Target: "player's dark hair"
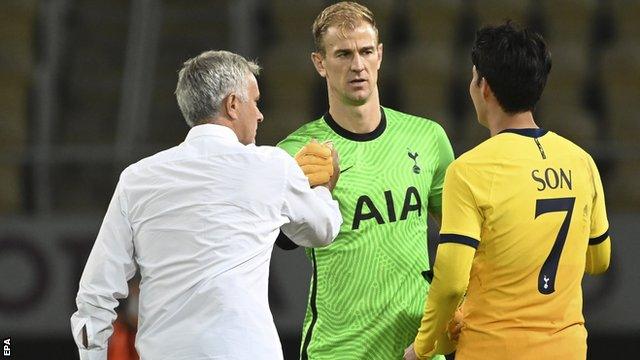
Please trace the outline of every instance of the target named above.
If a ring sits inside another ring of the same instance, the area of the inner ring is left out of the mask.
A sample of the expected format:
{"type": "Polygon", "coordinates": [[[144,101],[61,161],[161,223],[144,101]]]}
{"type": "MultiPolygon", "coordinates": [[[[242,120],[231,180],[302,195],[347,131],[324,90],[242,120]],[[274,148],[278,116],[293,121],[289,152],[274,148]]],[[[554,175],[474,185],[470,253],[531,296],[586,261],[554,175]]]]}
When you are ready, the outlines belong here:
{"type": "Polygon", "coordinates": [[[486,26],[477,31],[475,41],[471,53],[471,58],[478,74],[478,80],[485,78],[504,111],[511,114],[528,111],[533,111],[544,89],[551,66],[551,57],[546,44],[541,35],[525,28],[519,28],[509,20],[505,24],[497,26],[486,26]]]}

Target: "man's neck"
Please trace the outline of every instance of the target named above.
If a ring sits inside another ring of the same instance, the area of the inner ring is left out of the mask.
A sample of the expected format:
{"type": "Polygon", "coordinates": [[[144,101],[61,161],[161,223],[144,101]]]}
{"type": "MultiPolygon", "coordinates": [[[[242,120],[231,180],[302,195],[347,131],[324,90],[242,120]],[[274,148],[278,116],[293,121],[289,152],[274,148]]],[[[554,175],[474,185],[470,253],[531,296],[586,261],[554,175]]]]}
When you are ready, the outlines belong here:
{"type": "Polygon", "coordinates": [[[380,103],[377,94],[372,94],[371,98],[364,105],[354,106],[345,104],[336,99],[335,101],[330,100],[329,113],[337,124],[344,129],[353,133],[362,134],[370,133],[376,129],[380,123],[381,117],[380,103]]]}
{"type": "Polygon", "coordinates": [[[500,111],[492,117],[493,121],[489,120],[489,129],[492,137],[507,129],[515,129],[538,128],[538,125],[536,124],[532,114],[530,111],[514,114],[510,114],[500,111]]]}

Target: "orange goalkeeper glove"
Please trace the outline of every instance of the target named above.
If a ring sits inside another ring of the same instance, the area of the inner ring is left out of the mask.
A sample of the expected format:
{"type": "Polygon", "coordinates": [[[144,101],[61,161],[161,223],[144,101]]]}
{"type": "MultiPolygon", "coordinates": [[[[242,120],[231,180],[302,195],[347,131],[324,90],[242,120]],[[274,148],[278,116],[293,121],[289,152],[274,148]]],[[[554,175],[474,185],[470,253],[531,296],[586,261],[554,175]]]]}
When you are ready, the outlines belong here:
{"type": "Polygon", "coordinates": [[[320,144],[315,140],[311,140],[310,142],[301,148],[295,156],[295,159],[307,177],[311,187],[326,184],[331,178],[334,172],[334,169],[332,155],[332,149],[331,145],[326,143],[320,144]]]}

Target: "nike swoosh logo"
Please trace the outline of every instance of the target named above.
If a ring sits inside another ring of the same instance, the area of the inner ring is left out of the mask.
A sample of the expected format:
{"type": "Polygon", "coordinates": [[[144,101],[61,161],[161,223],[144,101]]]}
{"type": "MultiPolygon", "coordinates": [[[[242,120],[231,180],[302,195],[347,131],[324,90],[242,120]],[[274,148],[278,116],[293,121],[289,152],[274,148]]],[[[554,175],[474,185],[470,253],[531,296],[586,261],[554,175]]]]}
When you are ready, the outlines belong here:
{"type": "Polygon", "coordinates": [[[345,172],[353,167],[353,165],[350,166],[340,171],[340,175],[341,174],[345,172]]]}

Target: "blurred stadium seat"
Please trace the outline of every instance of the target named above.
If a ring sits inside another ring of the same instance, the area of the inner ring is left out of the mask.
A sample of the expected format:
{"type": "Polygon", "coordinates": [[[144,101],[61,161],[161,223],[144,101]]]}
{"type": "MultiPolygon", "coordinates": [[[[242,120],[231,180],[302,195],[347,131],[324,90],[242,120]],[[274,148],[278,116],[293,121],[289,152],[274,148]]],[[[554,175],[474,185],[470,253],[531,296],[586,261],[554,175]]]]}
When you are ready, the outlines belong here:
{"type": "MultiPolygon", "coordinates": [[[[633,32],[623,19],[630,19],[627,13],[618,9],[615,16],[618,21],[618,36],[611,46],[606,51],[603,57],[602,75],[610,136],[610,145],[617,160],[611,183],[608,185],[610,202],[619,208],[632,210],[640,204],[640,188],[637,184],[637,180],[640,176],[640,152],[638,148],[638,133],[640,133],[640,109],[639,105],[640,93],[640,42],[629,32],[633,32]]],[[[640,15],[640,6],[635,6],[636,16],[640,15]]],[[[635,35],[639,35],[638,27],[636,23],[635,35]]]]}
{"type": "Polygon", "coordinates": [[[453,48],[452,44],[434,43],[432,44],[417,44],[409,48],[399,56],[397,76],[398,86],[402,101],[402,111],[426,117],[440,123],[448,133],[456,132],[451,120],[453,116],[449,111],[449,97],[451,92],[452,76],[452,64],[453,48]]]}
{"type": "Polygon", "coordinates": [[[637,44],[640,37],[640,26],[638,26],[638,20],[640,16],[640,1],[634,0],[611,0],[608,2],[613,10],[614,19],[613,19],[617,34],[617,38],[620,43],[637,44]]]}
{"type": "Polygon", "coordinates": [[[177,81],[177,74],[184,61],[206,50],[228,49],[232,29],[229,11],[230,0],[220,0],[216,1],[198,0],[189,2],[187,7],[183,1],[177,0],[166,0],[162,2],[161,21],[158,42],[158,49],[153,79],[151,119],[164,119],[161,126],[155,126],[156,121],[152,120],[151,125],[143,135],[147,143],[152,144],[154,148],[161,148],[174,145],[182,141],[188,128],[179,110],[174,93],[177,81]]]}
{"type": "Polygon", "coordinates": [[[448,1],[446,0],[438,0],[434,1],[409,1],[407,5],[407,18],[413,42],[417,46],[429,47],[435,44],[445,44],[451,47],[455,42],[455,33],[457,22],[460,16],[460,12],[462,5],[462,0],[456,0],[448,1]]]}
{"type": "Polygon", "coordinates": [[[24,204],[22,184],[23,172],[23,165],[16,160],[21,158],[25,153],[27,149],[29,91],[34,70],[35,24],[37,13],[37,4],[36,0],[26,1],[20,1],[10,0],[5,2],[5,11],[0,12],[0,41],[2,45],[0,53],[0,149],[10,162],[0,162],[0,215],[20,213],[24,210],[24,204]]]}
{"type": "Polygon", "coordinates": [[[617,160],[615,169],[610,181],[604,184],[608,203],[613,205],[617,212],[632,212],[637,210],[638,204],[640,204],[640,190],[636,180],[640,175],[640,161],[637,157],[637,150],[635,154],[627,158],[621,157],[617,160]]]}
{"type": "Polygon", "coordinates": [[[577,47],[586,53],[590,38],[592,22],[594,18],[594,11],[596,10],[597,0],[541,0],[539,4],[545,24],[545,30],[543,35],[550,45],[553,51],[568,44],[577,47]]]}
{"type": "Polygon", "coordinates": [[[113,180],[118,178],[119,172],[115,166],[111,164],[99,163],[90,164],[76,163],[57,163],[52,166],[51,173],[51,185],[54,190],[52,201],[52,210],[56,215],[73,214],[101,214],[109,203],[114,187],[113,180]]]}
{"type": "Polygon", "coordinates": [[[282,139],[278,134],[291,132],[304,123],[321,114],[312,114],[315,106],[313,95],[320,78],[313,67],[310,56],[314,50],[312,35],[312,23],[316,16],[324,7],[322,3],[315,1],[274,0],[265,10],[272,30],[265,29],[261,31],[268,31],[272,36],[266,39],[268,43],[263,45],[264,50],[258,58],[259,63],[264,68],[259,80],[261,88],[261,106],[265,120],[264,124],[258,132],[258,141],[273,144],[282,139]],[[274,131],[262,131],[262,128],[268,128],[274,131]]]}
{"type": "Polygon", "coordinates": [[[269,9],[272,19],[271,23],[274,28],[274,38],[278,43],[293,44],[306,44],[310,42],[311,38],[311,27],[314,19],[324,6],[322,2],[310,0],[274,0],[269,2],[269,9]]]}
{"type": "Polygon", "coordinates": [[[544,35],[550,47],[553,64],[550,76],[539,107],[540,120],[542,124],[557,133],[575,142],[588,150],[593,144],[597,137],[596,128],[596,120],[586,105],[585,88],[590,67],[589,45],[591,41],[594,13],[598,1],[586,0],[544,0],[539,3],[544,24],[544,35]]]}
{"type": "Polygon", "coordinates": [[[271,48],[260,60],[262,66],[265,70],[260,78],[262,103],[264,103],[263,112],[265,119],[264,127],[268,127],[274,130],[271,134],[259,133],[260,139],[269,143],[274,143],[282,139],[278,134],[291,132],[303,124],[322,114],[313,114],[313,92],[321,78],[313,67],[310,57],[312,46],[308,43],[283,43],[271,48]]]}
{"type": "Polygon", "coordinates": [[[565,46],[552,49],[552,69],[538,108],[539,119],[542,126],[546,127],[588,149],[596,139],[595,119],[585,106],[584,87],[586,85],[587,63],[588,58],[585,49],[580,46],[575,46],[569,42],[565,46]]]}
{"type": "Polygon", "coordinates": [[[0,49],[0,64],[2,64],[2,72],[20,73],[23,77],[29,77],[33,69],[34,59],[35,24],[38,6],[36,0],[28,0],[24,1],[12,0],[5,0],[4,11],[0,13],[0,19],[3,25],[0,29],[0,40],[3,45],[0,49]]]}
{"type": "Polygon", "coordinates": [[[129,2],[122,0],[113,1],[108,3],[96,0],[78,0],[69,17],[75,29],[67,33],[65,52],[62,56],[61,74],[64,89],[61,93],[60,117],[55,125],[53,142],[57,144],[110,144],[114,142],[117,122],[126,45],[129,2]]]}
{"type": "Polygon", "coordinates": [[[474,10],[477,15],[479,24],[481,25],[494,24],[499,24],[509,19],[521,24],[526,24],[528,21],[530,2],[518,0],[483,0],[481,1],[474,1],[472,2],[474,10]]]}
{"type": "Polygon", "coordinates": [[[59,114],[55,115],[50,142],[55,146],[70,149],[77,146],[77,151],[55,151],[49,155],[55,158],[62,153],[61,162],[53,162],[50,167],[51,210],[61,214],[76,213],[98,213],[108,202],[110,195],[103,195],[104,191],[113,191],[112,175],[113,163],[104,163],[104,158],[98,157],[93,166],[64,158],[81,153],[90,159],[97,146],[108,147],[115,143],[127,38],[127,29],[129,6],[129,1],[118,0],[107,3],[95,0],[79,0],[71,10],[68,19],[73,25],[74,31],[64,31],[62,40],[65,45],[61,50],[59,71],[61,91],[57,95],[59,114]]]}
{"type": "Polygon", "coordinates": [[[637,135],[640,131],[640,111],[637,103],[640,98],[640,45],[624,42],[617,42],[604,54],[603,67],[603,79],[605,90],[607,107],[609,111],[610,127],[612,139],[617,142],[627,144],[637,144],[637,135]]]}
{"type": "Polygon", "coordinates": [[[402,53],[388,55],[398,58],[396,75],[402,111],[426,117],[440,123],[448,133],[455,133],[453,115],[450,110],[450,101],[454,72],[454,66],[459,63],[455,58],[455,48],[458,25],[461,20],[463,1],[411,1],[407,3],[406,12],[409,27],[410,41],[402,53]]]}
{"type": "Polygon", "coordinates": [[[15,72],[2,71],[0,74],[0,99],[0,116],[3,120],[0,125],[0,149],[19,155],[25,148],[27,137],[27,123],[28,114],[27,103],[31,81],[29,75],[15,72]]]}
{"type": "MultiPolygon", "coordinates": [[[[397,1],[391,0],[368,0],[361,3],[365,5],[374,13],[377,26],[379,30],[379,36],[381,43],[392,43],[393,23],[397,1]]],[[[315,17],[321,9],[311,16],[315,17]]]]}

